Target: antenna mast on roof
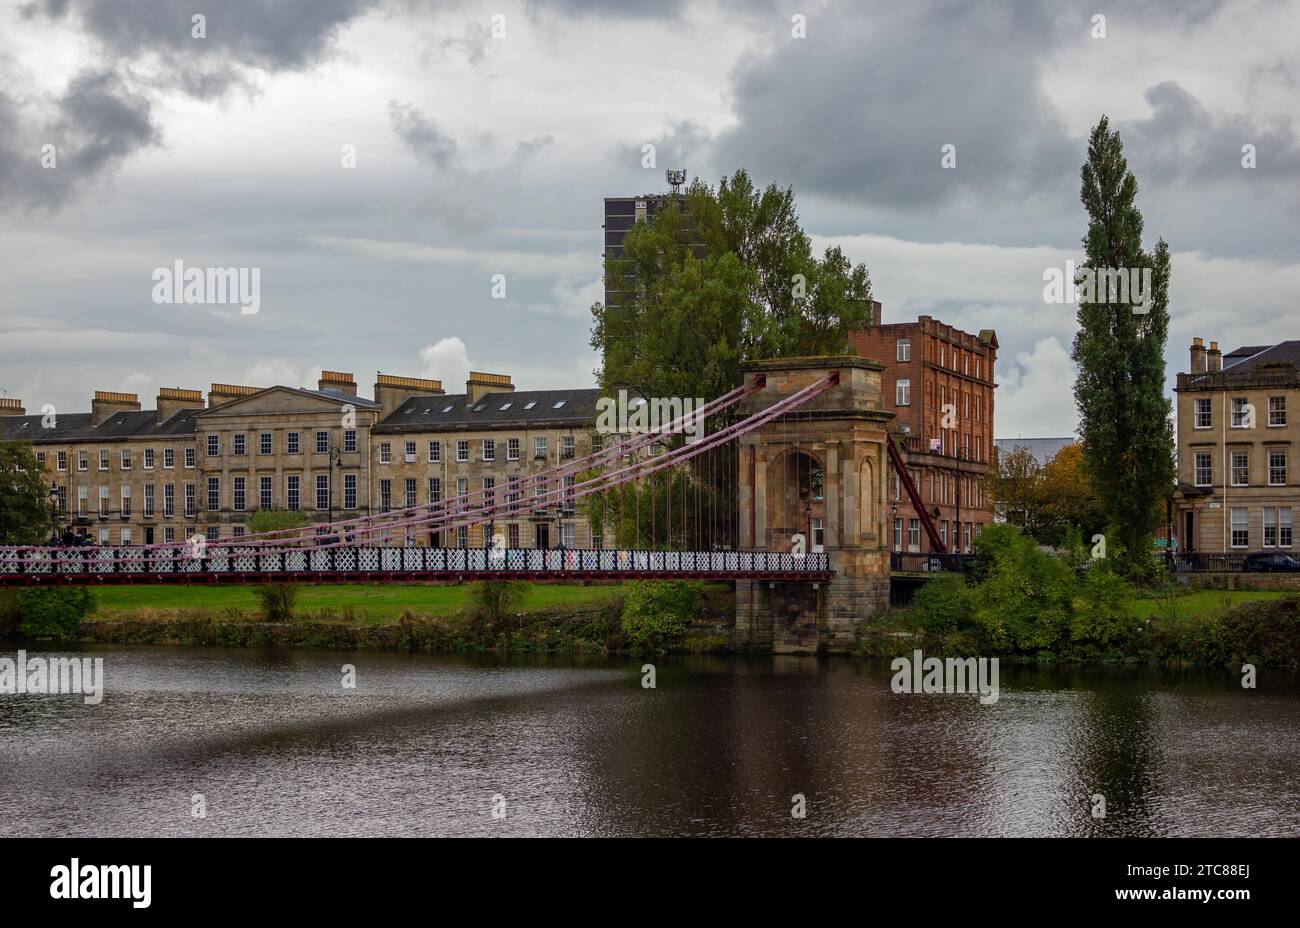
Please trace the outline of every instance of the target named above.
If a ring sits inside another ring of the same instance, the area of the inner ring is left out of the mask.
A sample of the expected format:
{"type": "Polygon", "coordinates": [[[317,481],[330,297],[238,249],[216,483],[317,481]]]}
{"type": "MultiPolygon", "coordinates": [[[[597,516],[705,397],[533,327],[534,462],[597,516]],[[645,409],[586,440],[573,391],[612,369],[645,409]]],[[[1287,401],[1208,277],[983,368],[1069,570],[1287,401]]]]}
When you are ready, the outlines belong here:
{"type": "Polygon", "coordinates": [[[672,194],[677,195],[681,193],[680,188],[685,183],[686,177],[686,173],[685,169],[668,169],[665,174],[667,183],[670,185],[672,194]]]}

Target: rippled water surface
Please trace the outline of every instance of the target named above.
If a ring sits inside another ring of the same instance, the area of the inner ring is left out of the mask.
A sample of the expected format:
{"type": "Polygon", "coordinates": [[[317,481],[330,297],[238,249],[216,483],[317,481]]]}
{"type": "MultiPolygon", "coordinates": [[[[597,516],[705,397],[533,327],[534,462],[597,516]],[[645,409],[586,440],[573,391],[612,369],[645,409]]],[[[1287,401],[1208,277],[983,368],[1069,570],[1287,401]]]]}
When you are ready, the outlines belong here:
{"type": "Polygon", "coordinates": [[[983,707],[974,696],[893,695],[887,664],[805,658],[659,660],[655,690],[641,688],[641,661],[414,656],[152,647],[103,647],[107,692],[99,707],[70,696],[0,696],[0,833],[12,835],[1297,835],[1300,826],[1300,685],[1294,676],[1262,674],[1256,691],[1243,691],[1234,676],[1017,671],[1003,666],[1001,700],[983,707]],[[356,690],[340,686],[345,662],[356,666],[356,690]],[[1091,817],[1091,795],[1105,796],[1106,819],[1091,817]],[[806,798],[807,817],[791,817],[793,795],[806,798]],[[196,793],[206,802],[206,819],[191,815],[196,793]]]}

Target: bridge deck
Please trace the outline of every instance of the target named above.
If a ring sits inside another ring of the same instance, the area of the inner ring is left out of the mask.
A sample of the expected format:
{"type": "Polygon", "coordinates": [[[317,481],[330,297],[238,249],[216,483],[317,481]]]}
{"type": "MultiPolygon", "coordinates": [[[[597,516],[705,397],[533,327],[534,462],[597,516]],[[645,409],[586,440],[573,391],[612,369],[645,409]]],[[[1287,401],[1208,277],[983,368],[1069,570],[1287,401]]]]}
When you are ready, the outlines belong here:
{"type": "Polygon", "coordinates": [[[751,551],[637,551],[601,549],[492,549],[346,546],[296,549],[260,553],[253,549],[212,545],[198,555],[186,548],[90,547],[86,548],[0,548],[0,586],[159,584],[194,585],[198,584],[460,582],[488,579],[515,579],[536,582],[567,582],[585,580],[678,579],[719,580],[750,579],[790,582],[816,582],[831,579],[828,556],[823,552],[798,556],[785,552],[751,551]]]}

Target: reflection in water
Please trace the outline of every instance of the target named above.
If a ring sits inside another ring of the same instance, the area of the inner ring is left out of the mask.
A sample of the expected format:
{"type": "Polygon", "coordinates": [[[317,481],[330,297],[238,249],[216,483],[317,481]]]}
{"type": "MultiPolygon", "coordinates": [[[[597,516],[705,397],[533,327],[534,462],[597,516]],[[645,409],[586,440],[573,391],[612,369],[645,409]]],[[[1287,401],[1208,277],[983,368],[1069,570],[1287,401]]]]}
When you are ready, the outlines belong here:
{"type": "Polygon", "coordinates": [[[976,696],[893,695],[887,663],[786,657],[763,659],[660,659],[656,690],[640,688],[640,661],[407,655],[150,647],[104,648],[107,693],[101,707],[60,696],[0,696],[0,820],[9,835],[483,835],[500,834],[645,835],[1292,835],[1300,831],[1300,787],[1291,773],[1300,754],[1300,686],[1293,675],[1263,676],[1257,691],[1242,691],[1235,677],[1127,672],[1046,671],[1003,667],[1001,700],[983,707],[976,696]],[[357,689],[340,686],[345,662],[357,666],[357,689]],[[1106,797],[1106,818],[1091,816],[1091,794],[1106,797]],[[493,796],[506,797],[506,819],[492,819],[493,796]],[[190,817],[195,794],[205,797],[207,818],[190,817]],[[796,793],[806,799],[806,819],[791,817],[796,793]]]}

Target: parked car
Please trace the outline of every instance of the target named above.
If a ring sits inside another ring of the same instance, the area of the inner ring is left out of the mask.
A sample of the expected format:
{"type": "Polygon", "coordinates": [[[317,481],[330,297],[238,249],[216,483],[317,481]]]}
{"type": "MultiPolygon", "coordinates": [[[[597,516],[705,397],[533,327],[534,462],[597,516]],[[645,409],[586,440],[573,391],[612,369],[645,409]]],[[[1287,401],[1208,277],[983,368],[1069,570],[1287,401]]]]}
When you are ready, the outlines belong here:
{"type": "Polygon", "coordinates": [[[1244,559],[1242,565],[1242,570],[1246,572],[1300,572],[1300,559],[1292,555],[1280,552],[1259,552],[1247,555],[1244,559]]]}

